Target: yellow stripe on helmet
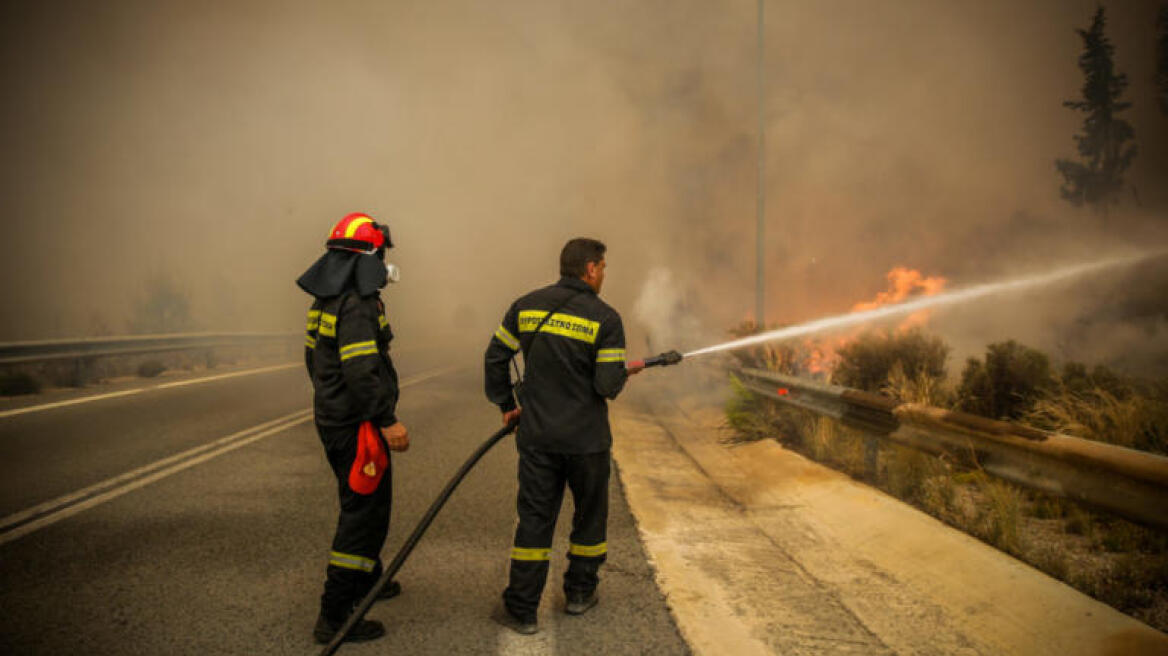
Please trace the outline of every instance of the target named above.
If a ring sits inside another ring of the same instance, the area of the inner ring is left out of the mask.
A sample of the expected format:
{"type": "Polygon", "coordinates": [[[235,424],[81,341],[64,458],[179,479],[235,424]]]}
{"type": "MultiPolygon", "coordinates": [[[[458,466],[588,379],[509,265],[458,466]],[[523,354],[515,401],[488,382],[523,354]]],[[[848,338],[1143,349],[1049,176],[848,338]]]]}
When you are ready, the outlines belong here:
{"type": "Polygon", "coordinates": [[[372,224],[373,220],[368,217],[360,217],[352,220],[346,227],[345,234],[345,238],[354,238],[356,232],[361,225],[372,224]]]}

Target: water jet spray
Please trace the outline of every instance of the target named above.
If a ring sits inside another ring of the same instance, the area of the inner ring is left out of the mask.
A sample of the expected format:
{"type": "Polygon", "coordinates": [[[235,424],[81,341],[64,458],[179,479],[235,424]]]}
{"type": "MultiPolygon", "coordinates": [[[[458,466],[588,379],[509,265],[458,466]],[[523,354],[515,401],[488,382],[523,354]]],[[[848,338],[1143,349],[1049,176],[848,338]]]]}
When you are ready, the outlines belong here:
{"type": "Polygon", "coordinates": [[[932,308],[969,302],[987,297],[1051,284],[1112,268],[1129,266],[1167,255],[1167,250],[1112,258],[1064,267],[1050,272],[998,282],[978,285],[880,307],[875,309],[827,317],[769,331],[694,350],[683,354],[671,351],[639,361],[629,362],[629,368],[672,365],[693,357],[838,330],[932,308]]]}

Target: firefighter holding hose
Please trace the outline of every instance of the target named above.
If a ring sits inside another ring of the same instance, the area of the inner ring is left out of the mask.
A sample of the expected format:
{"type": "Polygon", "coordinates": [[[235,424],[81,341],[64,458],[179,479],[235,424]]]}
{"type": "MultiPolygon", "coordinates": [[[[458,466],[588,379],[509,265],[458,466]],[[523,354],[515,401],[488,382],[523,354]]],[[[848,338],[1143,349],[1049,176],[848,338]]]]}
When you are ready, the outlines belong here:
{"type": "Polygon", "coordinates": [[[560,279],[556,284],[533,291],[511,304],[485,353],[485,389],[487,398],[501,409],[504,424],[519,420],[516,442],[519,453],[518,523],[511,552],[509,584],[492,619],[524,635],[538,632],[537,609],[547,577],[553,534],[566,484],[574,502],[567,570],[564,577],[565,613],[581,615],[597,604],[598,572],[607,555],[606,533],[612,436],[607,416],[607,401],[619,395],[629,375],[640,371],[640,364],[626,369],[624,334],[620,314],[598,297],[605,277],[605,244],[593,239],[576,238],[564,245],[560,257],[560,279]],[[525,380],[513,390],[509,367],[512,359],[521,350],[526,364],[525,380]]]}
{"type": "MultiPolygon", "coordinates": [[[[388,451],[405,451],[409,445],[408,431],[395,415],[399,389],[397,375],[388,350],[393,337],[379,292],[389,281],[397,281],[397,268],[384,262],[386,250],[393,247],[388,227],[377,223],[366,214],[356,213],[345,216],[328,235],[326,253],[296,281],[314,300],[308,313],[305,349],[306,366],[314,388],[314,417],[317,431],[338,484],[340,514],[329,557],[319,616],[312,634],[318,643],[328,643],[382,573],[379,555],[388,532],[392,495],[392,480],[388,451]]],[[[384,635],[384,627],[377,621],[360,620],[346,636],[349,641],[371,640],[384,635]]],[[[384,587],[379,598],[396,597],[401,588],[395,581],[384,587]]]]}

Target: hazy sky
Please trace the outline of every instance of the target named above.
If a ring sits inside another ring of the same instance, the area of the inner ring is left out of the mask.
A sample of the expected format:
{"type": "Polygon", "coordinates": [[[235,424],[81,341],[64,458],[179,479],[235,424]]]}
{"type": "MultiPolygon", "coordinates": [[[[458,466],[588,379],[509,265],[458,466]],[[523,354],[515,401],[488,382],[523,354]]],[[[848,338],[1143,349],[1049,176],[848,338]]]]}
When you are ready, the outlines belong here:
{"type": "MultiPolygon", "coordinates": [[[[753,307],[756,144],[756,2],[526,0],[514,2],[34,2],[6,4],[0,44],[5,92],[2,269],[6,315],[0,340],[123,333],[150,279],[168,275],[190,296],[198,330],[298,330],[308,299],[292,282],[322,251],[326,231],[346,212],[362,210],[391,223],[404,280],[386,294],[401,339],[445,331],[485,342],[509,301],[526,289],[555,280],[558,249],[570,236],[593,235],[610,244],[607,298],[627,315],[654,270],[667,269],[686,310],[714,332],[751,315],[753,307]]],[[[1078,28],[1090,24],[1093,2],[768,2],[766,25],[768,320],[790,322],[847,309],[881,289],[885,271],[900,264],[967,283],[1098,254],[1122,242],[1165,246],[1168,202],[1168,120],[1153,104],[1154,2],[1106,2],[1118,68],[1130,76],[1129,99],[1140,152],[1129,178],[1138,193],[1105,222],[1060,201],[1053,159],[1072,155],[1081,118],[1060,104],[1080,91],[1078,28]]],[[[1088,311],[1085,291],[1065,291],[985,319],[984,313],[942,323],[960,342],[1035,335],[1088,311]]]]}

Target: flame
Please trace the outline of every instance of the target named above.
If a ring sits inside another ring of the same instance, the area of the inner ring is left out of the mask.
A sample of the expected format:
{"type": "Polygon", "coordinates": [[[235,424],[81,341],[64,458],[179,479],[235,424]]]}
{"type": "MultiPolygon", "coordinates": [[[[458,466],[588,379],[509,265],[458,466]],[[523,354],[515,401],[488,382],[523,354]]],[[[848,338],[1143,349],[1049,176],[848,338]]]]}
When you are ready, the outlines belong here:
{"type": "MultiPolygon", "coordinates": [[[[944,277],[923,275],[920,271],[902,266],[896,266],[887,273],[888,289],[877,293],[875,299],[854,304],[851,309],[852,313],[875,309],[887,305],[901,302],[915,295],[931,296],[943,291],[947,281],[944,277]]],[[[804,340],[803,348],[806,354],[803,359],[803,369],[814,374],[825,374],[833,370],[838,361],[837,351],[857,337],[858,332],[851,335],[834,339],[804,340]]],[[[896,327],[897,332],[903,332],[926,324],[930,315],[930,310],[922,310],[907,317],[896,327]]]]}
{"type": "MultiPolygon", "coordinates": [[[[879,292],[873,300],[854,304],[852,312],[866,311],[890,304],[902,302],[915,292],[927,296],[935,295],[943,290],[947,280],[942,277],[927,277],[916,270],[898,265],[886,274],[889,286],[888,290],[879,292]]],[[[901,325],[901,329],[924,323],[928,317],[927,310],[909,316],[901,325]]]]}

